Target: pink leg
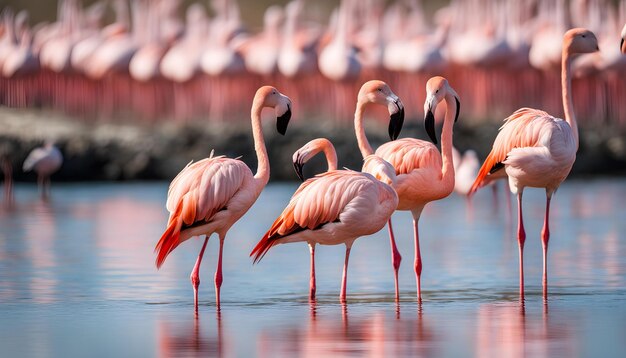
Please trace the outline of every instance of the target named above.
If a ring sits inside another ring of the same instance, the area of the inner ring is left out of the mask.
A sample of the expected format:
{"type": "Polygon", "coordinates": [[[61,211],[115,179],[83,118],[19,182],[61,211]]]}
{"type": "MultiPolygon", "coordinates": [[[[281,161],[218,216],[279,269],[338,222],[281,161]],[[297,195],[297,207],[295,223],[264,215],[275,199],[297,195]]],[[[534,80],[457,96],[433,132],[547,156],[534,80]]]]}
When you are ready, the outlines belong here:
{"type": "Polygon", "coordinates": [[[399,299],[399,293],[398,272],[401,261],[401,256],[397,248],[395,241],[395,237],[393,232],[391,219],[388,220],[388,225],[390,241],[392,257],[392,263],[394,271],[395,289],[395,297],[397,302],[399,299]]]}
{"type": "Polygon", "coordinates": [[[309,244],[310,252],[310,295],[309,297],[311,301],[315,300],[316,288],[315,266],[315,244],[309,244]]]}
{"type": "Polygon", "coordinates": [[[542,231],[542,236],[543,258],[543,293],[544,299],[547,298],[548,287],[547,278],[547,259],[548,243],[550,234],[549,227],[549,215],[551,199],[551,194],[547,194],[546,203],[546,211],[544,221],[544,225],[542,231]]]}
{"type": "Polygon", "coordinates": [[[220,289],[223,281],[222,270],[222,258],[224,239],[220,237],[220,244],[218,260],[217,269],[215,276],[215,280],[216,302],[216,306],[219,310],[220,306],[220,289]]]}
{"type": "Polygon", "coordinates": [[[202,259],[209,237],[207,236],[205,239],[204,243],[199,254],[196,262],[191,274],[190,278],[194,291],[194,304],[196,313],[198,309],[198,288],[200,283],[199,270],[202,259]]]}
{"type": "Polygon", "coordinates": [[[347,272],[349,257],[351,246],[346,245],[346,249],[344,265],[342,279],[340,298],[340,299],[341,304],[346,302],[346,296],[347,276],[347,272]]]}
{"type": "Polygon", "coordinates": [[[417,294],[417,298],[418,302],[421,302],[421,282],[422,262],[419,242],[418,223],[419,218],[414,218],[414,228],[415,250],[415,257],[414,266],[416,278],[417,294]]]}
{"type": "Polygon", "coordinates": [[[524,244],[526,236],[523,223],[522,208],[522,193],[521,188],[518,194],[518,234],[519,256],[519,282],[520,296],[523,300],[524,294],[524,283],[523,260],[523,252],[524,244]]]}

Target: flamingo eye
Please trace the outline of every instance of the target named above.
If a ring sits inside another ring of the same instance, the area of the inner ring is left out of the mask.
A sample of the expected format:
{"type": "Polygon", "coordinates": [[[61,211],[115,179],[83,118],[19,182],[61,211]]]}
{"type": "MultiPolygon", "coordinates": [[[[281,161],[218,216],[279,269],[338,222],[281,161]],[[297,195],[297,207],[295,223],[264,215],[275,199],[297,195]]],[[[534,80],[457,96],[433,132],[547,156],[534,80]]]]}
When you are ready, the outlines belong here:
{"type": "Polygon", "coordinates": [[[583,33],[582,38],[586,38],[586,35],[584,34],[583,33]]]}
{"type": "Polygon", "coordinates": [[[438,93],[439,91],[439,89],[437,89],[435,93],[438,93]]]}
{"type": "Polygon", "coordinates": [[[382,88],[378,88],[378,91],[381,92],[382,92],[382,88]]]}

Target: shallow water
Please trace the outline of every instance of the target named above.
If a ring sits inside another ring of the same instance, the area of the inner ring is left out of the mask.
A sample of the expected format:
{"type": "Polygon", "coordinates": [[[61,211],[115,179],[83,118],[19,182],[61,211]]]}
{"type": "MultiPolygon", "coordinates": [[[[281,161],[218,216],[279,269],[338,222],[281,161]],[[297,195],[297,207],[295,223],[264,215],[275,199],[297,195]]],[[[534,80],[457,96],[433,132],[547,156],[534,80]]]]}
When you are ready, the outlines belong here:
{"type": "Polygon", "coordinates": [[[550,291],[547,303],[541,297],[541,245],[539,237],[543,218],[545,197],[541,190],[526,190],[524,200],[527,237],[525,252],[526,300],[522,305],[518,297],[517,245],[502,191],[495,208],[489,190],[477,194],[471,216],[464,200],[455,195],[427,207],[422,216],[420,231],[424,270],[422,276],[423,304],[415,303],[411,215],[403,211],[394,215],[394,229],[403,261],[400,271],[401,303],[395,303],[387,230],[355,241],[350,260],[347,306],[338,302],[344,246],[317,247],[316,256],[318,303],[308,303],[308,249],[304,243],[277,246],[258,264],[253,266],[247,255],[289,199],[298,184],[270,184],[247,215],[231,229],[225,243],[221,312],[215,310],[213,281],[218,245],[216,238],[209,240],[201,271],[199,316],[195,319],[189,275],[202,242],[195,239],[181,245],[158,272],[155,267],[153,249],[168,219],[164,206],[168,183],[98,184],[54,184],[51,201],[41,202],[33,185],[17,184],[13,209],[0,209],[0,355],[8,357],[129,356],[193,357],[219,355],[230,357],[267,356],[434,356],[519,357],[586,356],[623,357],[626,352],[626,248],[626,182],[622,179],[568,180],[553,198],[549,270],[550,291]]]}

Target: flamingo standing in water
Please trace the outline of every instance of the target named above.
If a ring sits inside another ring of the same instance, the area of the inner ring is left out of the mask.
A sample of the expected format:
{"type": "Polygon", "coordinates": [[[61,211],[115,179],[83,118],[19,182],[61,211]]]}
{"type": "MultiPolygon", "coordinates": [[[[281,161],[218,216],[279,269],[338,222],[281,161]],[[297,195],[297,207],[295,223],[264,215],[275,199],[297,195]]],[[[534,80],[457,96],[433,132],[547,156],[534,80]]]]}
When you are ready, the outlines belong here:
{"type": "MultiPolygon", "coordinates": [[[[365,158],[362,172],[346,170],[331,170],[308,180],[301,185],[292,197],[288,205],[255,247],[251,253],[256,264],[274,245],[295,242],[307,242],[311,249],[311,269],[310,296],[313,300],[315,293],[314,244],[331,245],[346,244],[346,249],[341,288],[340,299],[342,303],[346,302],[347,269],[351,246],[358,237],[375,233],[382,229],[398,204],[398,197],[393,187],[396,182],[395,170],[391,165],[379,157],[373,155],[365,158]]],[[[311,158],[305,155],[293,164],[300,168],[304,159],[311,158]]]]}
{"type": "Polygon", "coordinates": [[[549,237],[549,213],[551,197],[569,173],[575,160],[579,142],[577,123],[573,105],[571,85],[571,62],[574,54],[598,52],[598,41],[591,31],[581,28],[574,28],[565,33],[562,43],[562,95],[565,120],[556,118],[541,110],[526,108],[519,109],[506,119],[495,140],[491,151],[482,166],[470,192],[473,193],[483,185],[490,175],[495,175],[503,169],[507,173],[511,192],[517,195],[518,205],[518,229],[520,288],[520,297],[524,297],[523,254],[523,248],[526,236],[523,223],[522,210],[522,194],[525,187],[546,188],[546,209],[542,234],[543,258],[543,296],[547,298],[547,253],[549,237]]]}
{"type": "MultiPolygon", "coordinates": [[[[442,154],[437,150],[436,146],[429,142],[412,138],[404,138],[389,142],[381,146],[376,150],[376,154],[392,164],[396,170],[398,182],[395,188],[400,199],[397,210],[411,210],[414,224],[415,254],[414,268],[416,276],[417,290],[417,299],[421,302],[421,280],[422,262],[419,244],[418,223],[422,210],[427,203],[447,197],[453,190],[455,181],[452,154],[452,128],[458,117],[460,106],[458,96],[445,78],[437,76],[430,79],[426,86],[426,100],[424,107],[426,129],[432,141],[436,143],[433,114],[437,105],[445,99],[447,109],[441,136],[442,144],[442,154]]],[[[374,152],[366,137],[362,122],[363,108],[367,100],[367,93],[380,88],[383,92],[390,91],[385,84],[370,81],[363,86],[360,92],[355,115],[355,129],[360,150],[364,157],[374,152]]],[[[401,260],[401,256],[396,246],[391,221],[389,219],[389,230],[392,253],[392,263],[394,271],[396,299],[399,299],[398,270],[401,260]]]]}
{"type": "MultiPolygon", "coordinates": [[[[338,162],[335,148],[329,140],[325,138],[318,138],[312,140],[296,151],[292,156],[294,168],[298,177],[304,182],[304,179],[302,171],[304,164],[319,153],[323,152],[326,158],[328,168],[326,172],[329,172],[337,170],[338,162]]],[[[316,286],[315,269],[315,242],[308,242],[311,257],[310,262],[310,293],[309,297],[311,300],[315,299],[316,286]]]]}
{"type": "Polygon", "coordinates": [[[59,170],[63,162],[63,157],[60,151],[53,143],[48,141],[41,147],[36,148],[31,151],[23,163],[23,171],[27,172],[33,170],[38,174],[38,184],[41,196],[44,200],[49,196],[50,176],[54,173],[59,170]]]}
{"type": "Polygon", "coordinates": [[[217,232],[220,242],[219,255],[215,277],[216,307],[220,307],[220,289],[222,282],[222,255],[225,236],[230,227],[243,216],[254,203],[269,180],[270,166],[261,125],[261,110],[266,107],[275,108],[278,132],[284,135],[291,115],[291,100],[272,86],[263,86],[257,90],[252,104],[251,117],[253,135],[258,163],[257,173],[253,176],[252,172],[242,161],[221,156],[217,157],[210,157],[185,167],[170,184],[166,206],[170,214],[167,228],[154,249],[157,253],[156,266],[160,268],[170,252],[183,242],[194,236],[205,235],[205,240],[190,277],[193,287],[196,312],[198,307],[199,267],[210,235],[217,232]]]}

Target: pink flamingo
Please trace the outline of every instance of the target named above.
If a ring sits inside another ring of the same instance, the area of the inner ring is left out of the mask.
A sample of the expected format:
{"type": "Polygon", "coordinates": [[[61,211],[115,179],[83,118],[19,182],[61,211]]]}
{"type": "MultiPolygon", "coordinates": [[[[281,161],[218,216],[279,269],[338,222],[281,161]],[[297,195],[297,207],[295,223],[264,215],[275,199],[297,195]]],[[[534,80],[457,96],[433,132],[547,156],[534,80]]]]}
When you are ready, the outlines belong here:
{"type": "MultiPolygon", "coordinates": [[[[418,222],[423,209],[427,203],[447,197],[453,190],[455,181],[452,154],[452,127],[458,116],[460,106],[458,96],[445,78],[436,76],[430,79],[426,86],[426,100],[424,107],[426,129],[432,141],[436,143],[434,127],[434,112],[437,106],[441,101],[445,100],[447,108],[442,135],[442,154],[438,151],[435,145],[426,141],[412,138],[403,138],[384,144],[377,149],[375,153],[393,165],[398,176],[398,183],[396,187],[400,201],[397,210],[410,210],[413,216],[414,227],[415,253],[414,269],[416,274],[417,292],[418,301],[421,301],[421,287],[420,283],[422,268],[422,262],[419,244],[418,222]]],[[[363,106],[367,100],[366,93],[362,87],[355,115],[355,129],[360,150],[363,156],[371,155],[373,151],[366,137],[362,122],[363,106]]],[[[391,221],[389,219],[389,230],[392,253],[392,263],[394,271],[396,299],[399,299],[398,270],[401,260],[401,256],[396,246],[391,221]]]]}
{"type": "Polygon", "coordinates": [[[33,149],[26,158],[23,164],[23,171],[26,172],[33,170],[38,174],[38,184],[41,196],[44,200],[48,197],[50,188],[50,176],[54,173],[59,170],[63,162],[63,157],[59,149],[51,141],[47,141],[44,146],[33,149]]]}
{"type": "MultiPolygon", "coordinates": [[[[288,205],[255,247],[250,254],[257,263],[274,245],[296,242],[307,242],[311,250],[311,267],[310,298],[314,299],[315,291],[314,244],[331,245],[346,244],[346,249],[341,288],[340,299],[342,303],[346,303],[347,270],[351,246],[358,237],[375,233],[382,229],[398,204],[398,197],[393,187],[396,181],[395,171],[391,165],[375,155],[365,157],[362,173],[348,170],[332,170],[305,181],[293,195],[288,205]]],[[[293,163],[297,167],[301,167],[306,156],[293,163]]]]}
{"type": "Polygon", "coordinates": [[[343,0],[337,12],[337,25],[331,41],[320,52],[318,61],[318,66],[321,73],[326,77],[332,80],[337,81],[357,78],[361,70],[361,64],[354,49],[348,40],[350,27],[350,14],[352,7],[351,0],[343,0]]]}
{"type": "Polygon", "coordinates": [[[253,176],[251,170],[240,160],[227,158],[223,156],[207,158],[196,163],[187,165],[176,177],[170,185],[166,207],[170,213],[167,228],[154,249],[157,253],[156,266],[160,268],[170,252],[183,242],[194,236],[206,235],[205,240],[190,277],[194,291],[194,301],[196,311],[198,306],[199,269],[203,254],[210,235],[217,232],[220,242],[219,257],[215,276],[216,306],[220,307],[220,289],[222,282],[222,255],[225,236],[230,227],[243,216],[254,203],[269,180],[269,162],[261,125],[261,112],[264,107],[274,108],[277,116],[277,131],[284,135],[291,115],[291,100],[271,86],[263,86],[257,90],[252,104],[251,117],[252,128],[258,163],[257,173],[253,176]]]}
{"type": "MultiPolygon", "coordinates": [[[[100,24],[107,5],[103,2],[99,2],[86,9],[83,16],[85,22],[84,27],[80,30],[84,37],[76,43],[72,49],[70,57],[70,62],[73,69],[79,72],[83,72],[85,68],[89,66],[88,63],[90,57],[102,43],[107,36],[106,34],[112,34],[119,29],[120,24],[116,22],[110,25],[105,29],[100,29],[100,24]]],[[[128,30],[124,26],[123,31],[128,30]]]]}
{"type": "Polygon", "coordinates": [[[39,60],[34,54],[31,47],[31,42],[32,38],[30,30],[26,27],[25,23],[28,21],[28,17],[27,13],[24,13],[23,19],[19,21],[16,18],[16,28],[22,28],[20,41],[7,55],[1,67],[3,77],[12,77],[17,75],[30,74],[39,70],[39,60]]]}
{"type": "Polygon", "coordinates": [[[229,1],[213,1],[212,3],[216,16],[211,20],[209,34],[209,39],[201,57],[200,64],[203,71],[210,76],[218,76],[228,74],[237,74],[243,72],[245,67],[243,58],[240,52],[235,49],[233,38],[240,32],[242,27],[239,8],[235,2],[229,1]]]}
{"type": "Polygon", "coordinates": [[[142,82],[146,82],[157,78],[160,74],[159,65],[167,49],[166,44],[163,43],[160,37],[158,12],[159,6],[152,5],[146,1],[144,2],[136,2],[136,9],[142,12],[145,29],[142,29],[143,38],[143,42],[132,57],[129,63],[129,72],[131,77],[136,80],[142,82]]]}
{"type": "Polygon", "coordinates": [[[547,254],[549,235],[549,212],[552,195],[569,173],[575,160],[579,140],[577,124],[573,104],[571,86],[571,61],[574,54],[598,52],[598,43],[594,33],[582,28],[574,28],[565,33],[562,43],[562,96],[565,115],[565,121],[551,116],[544,111],[527,108],[519,109],[506,119],[495,140],[491,151],[483,164],[470,192],[472,193],[482,186],[488,177],[504,169],[509,179],[509,185],[512,192],[517,195],[518,205],[518,231],[520,286],[520,297],[524,297],[523,254],[523,248],[526,236],[523,224],[522,209],[522,194],[525,187],[546,188],[546,210],[542,232],[543,260],[543,295],[547,298],[547,254]]]}
{"type": "Polygon", "coordinates": [[[272,5],[266,9],[264,16],[264,28],[262,32],[244,41],[239,48],[242,52],[246,68],[249,72],[265,76],[269,76],[275,73],[277,69],[277,64],[281,38],[280,28],[284,18],[283,9],[277,5],[272,5]]]}
{"type": "MultiPolygon", "coordinates": [[[[116,0],[114,4],[116,9],[117,19],[116,23],[110,25],[103,29],[104,38],[89,58],[84,69],[87,76],[93,79],[101,79],[113,72],[120,72],[127,73],[129,64],[138,47],[135,33],[130,32],[130,27],[129,11],[125,0],[116,0]]],[[[137,16],[136,11],[132,15],[137,16]]],[[[134,6],[132,10],[136,10],[134,6]]]]}
{"type": "Polygon", "coordinates": [[[281,44],[277,61],[278,70],[285,76],[291,78],[314,72],[317,67],[317,57],[314,48],[319,35],[315,30],[303,29],[297,27],[301,21],[301,14],[304,7],[304,0],[291,0],[285,7],[285,17],[286,17],[281,44]]]}
{"type": "MultiPolygon", "coordinates": [[[[328,169],[327,167],[327,172],[329,172],[337,170],[338,162],[335,148],[329,140],[325,138],[318,138],[312,140],[299,149],[294,153],[292,158],[294,168],[298,177],[304,182],[304,177],[302,171],[304,164],[319,153],[323,152],[326,158],[328,169]]],[[[312,301],[315,298],[316,286],[314,257],[315,253],[315,242],[308,242],[311,257],[310,272],[310,293],[309,297],[312,301]]]]}
{"type": "Polygon", "coordinates": [[[170,47],[163,57],[160,66],[160,70],[164,77],[178,83],[183,83],[191,80],[200,68],[200,61],[202,54],[202,42],[208,30],[208,21],[205,9],[202,5],[195,3],[188,8],[186,14],[187,28],[184,36],[177,42],[170,47]]]}

